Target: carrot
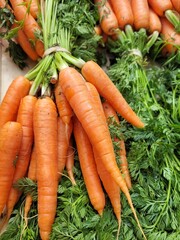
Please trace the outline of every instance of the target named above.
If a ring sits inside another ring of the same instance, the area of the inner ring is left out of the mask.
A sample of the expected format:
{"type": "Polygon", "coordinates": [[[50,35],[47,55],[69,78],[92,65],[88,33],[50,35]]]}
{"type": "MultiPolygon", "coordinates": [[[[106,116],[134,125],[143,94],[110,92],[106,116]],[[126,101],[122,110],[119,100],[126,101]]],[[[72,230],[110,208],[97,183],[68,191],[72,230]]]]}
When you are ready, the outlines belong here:
{"type": "Polygon", "coordinates": [[[136,30],[138,30],[142,28],[147,29],[149,28],[149,10],[148,1],[146,0],[131,0],[131,4],[134,18],[134,26],[136,30]]]}
{"type": "Polygon", "coordinates": [[[70,141],[67,153],[66,166],[65,164],[67,172],[70,179],[73,185],[76,185],[76,181],[75,180],[73,170],[74,164],[74,160],[75,150],[73,146],[73,143],[72,138],[71,136],[70,141]]]}
{"type": "Polygon", "coordinates": [[[134,18],[130,2],[129,0],[122,0],[120,1],[116,0],[112,0],[111,3],[113,10],[117,18],[120,29],[124,30],[124,29],[126,25],[130,25],[133,26],[134,20],[134,18]]]}
{"type": "Polygon", "coordinates": [[[45,50],[44,49],[44,43],[39,39],[37,39],[35,43],[35,49],[37,53],[40,57],[44,57],[43,56],[45,50]]]}
{"type": "Polygon", "coordinates": [[[37,0],[26,0],[24,1],[28,4],[26,5],[28,9],[29,8],[30,13],[36,20],[39,13],[40,13],[39,8],[39,1],[37,0]]]}
{"type": "Polygon", "coordinates": [[[2,125],[8,121],[12,121],[16,120],[16,118],[20,102],[23,97],[27,95],[30,88],[30,84],[29,80],[22,76],[18,76],[20,77],[15,78],[12,82],[7,90],[5,95],[0,105],[0,127],[1,129],[2,125]]]}
{"type": "Polygon", "coordinates": [[[12,184],[12,183],[17,161],[22,139],[22,129],[21,124],[16,122],[8,121],[8,122],[4,124],[0,130],[0,157],[1,155],[0,164],[0,193],[1,191],[0,200],[0,216],[3,216],[3,212],[4,214],[7,209],[6,208],[6,204],[12,184]]]}
{"type": "Polygon", "coordinates": [[[61,180],[62,174],[65,167],[68,151],[69,143],[71,135],[73,128],[72,119],[69,124],[65,124],[61,118],[62,117],[58,117],[58,171],[59,181],[61,180]]]}
{"type": "Polygon", "coordinates": [[[37,61],[39,57],[32,45],[29,41],[23,30],[19,29],[17,33],[16,39],[19,44],[30,59],[34,61],[37,61]]]}
{"type": "MultiPolygon", "coordinates": [[[[130,174],[128,168],[128,164],[126,156],[126,152],[124,140],[116,138],[113,140],[119,143],[119,148],[120,148],[119,152],[120,160],[120,168],[122,172],[124,178],[128,188],[131,189],[131,187],[132,187],[130,174]]],[[[112,125],[114,120],[119,126],[120,124],[119,119],[115,111],[110,104],[106,101],[107,102],[103,102],[102,104],[106,118],[110,125],[112,122],[112,125]],[[112,117],[113,119],[113,120],[111,119],[112,117]]]]}
{"type": "MultiPolygon", "coordinates": [[[[35,103],[36,105],[37,98],[33,96],[27,95],[21,101],[18,112],[17,118],[17,122],[19,122],[22,126],[23,131],[22,142],[19,154],[18,161],[16,165],[16,169],[13,178],[13,184],[15,184],[18,180],[22,178],[26,175],[28,168],[31,154],[32,146],[34,138],[33,129],[33,114],[35,103]]],[[[21,192],[13,187],[12,187],[10,191],[10,192],[7,204],[8,212],[8,218],[9,218],[13,210],[15,205],[19,199],[21,192]]]]}
{"type": "MultiPolygon", "coordinates": [[[[65,95],[86,133],[94,149],[96,149],[97,153],[102,160],[104,165],[120,188],[124,193],[126,197],[134,215],[140,229],[145,239],[146,239],[143,231],[141,227],[132,202],[130,194],[122,175],[117,165],[114,152],[112,141],[109,132],[107,124],[105,124],[103,119],[98,115],[98,110],[96,110],[94,103],[88,89],[82,76],[77,70],[71,67],[67,67],[61,70],[59,79],[63,91],[65,95]]],[[[96,68],[93,68],[93,71],[96,72],[96,68]]]]}
{"type": "Polygon", "coordinates": [[[161,32],[162,39],[163,39],[166,45],[165,46],[163,49],[163,54],[170,54],[175,53],[180,45],[180,34],[178,34],[175,30],[174,26],[165,18],[161,18],[162,29],[161,32]]]}
{"type": "Polygon", "coordinates": [[[149,21],[149,28],[148,30],[150,34],[154,33],[156,30],[159,34],[161,32],[161,28],[162,28],[161,22],[159,17],[154,11],[151,7],[149,10],[150,10],[149,21]]]}
{"type": "Polygon", "coordinates": [[[83,66],[81,71],[86,80],[92,83],[97,89],[100,95],[104,97],[113,107],[118,113],[130,123],[135,126],[140,128],[144,127],[144,124],[135,113],[128,104],[122,95],[107,75],[99,65],[93,61],[88,61],[83,66]]]}
{"type": "Polygon", "coordinates": [[[173,5],[173,6],[178,13],[180,13],[180,1],[178,0],[171,0],[171,1],[173,5]]]}
{"type": "Polygon", "coordinates": [[[151,7],[154,11],[155,12],[160,16],[163,16],[166,11],[171,9],[172,11],[173,7],[173,4],[172,6],[171,0],[148,0],[148,2],[151,7]]]}
{"type": "Polygon", "coordinates": [[[78,119],[74,116],[73,118],[74,128],[74,135],[76,143],[81,169],[85,183],[88,194],[89,197],[92,205],[97,212],[101,215],[103,214],[103,210],[105,206],[105,197],[100,180],[100,179],[97,172],[95,161],[91,144],[87,135],[78,119]]]}
{"type": "Polygon", "coordinates": [[[57,112],[55,104],[50,97],[46,96],[38,99],[35,106],[34,113],[33,121],[34,127],[34,136],[35,138],[34,143],[36,147],[37,163],[37,175],[38,197],[38,223],[40,230],[40,235],[42,240],[48,240],[51,232],[52,226],[55,218],[57,203],[57,191],[58,185],[57,166],[57,112]]]}
{"type": "MultiPolygon", "coordinates": [[[[37,159],[35,150],[35,146],[34,145],[32,151],[31,155],[30,164],[29,163],[28,173],[27,177],[33,181],[37,182],[36,167],[36,163],[37,159]]],[[[25,202],[24,213],[24,217],[26,225],[27,227],[28,221],[28,214],[30,210],[33,200],[31,195],[30,194],[26,196],[25,202]]]]}
{"type": "Polygon", "coordinates": [[[116,17],[108,1],[98,0],[94,0],[95,5],[96,4],[98,11],[99,15],[99,19],[100,25],[104,33],[106,33],[108,35],[112,35],[118,28],[118,22],[116,17]]]}
{"type": "Polygon", "coordinates": [[[101,36],[102,34],[102,30],[100,25],[96,25],[94,28],[94,30],[96,34],[101,36]]]}
{"type": "Polygon", "coordinates": [[[62,120],[65,124],[69,124],[71,120],[71,118],[73,115],[73,111],[69,103],[64,95],[64,93],[63,93],[59,82],[59,80],[55,86],[55,92],[54,90],[55,95],[55,99],[58,111],[60,116],[62,120]]]}

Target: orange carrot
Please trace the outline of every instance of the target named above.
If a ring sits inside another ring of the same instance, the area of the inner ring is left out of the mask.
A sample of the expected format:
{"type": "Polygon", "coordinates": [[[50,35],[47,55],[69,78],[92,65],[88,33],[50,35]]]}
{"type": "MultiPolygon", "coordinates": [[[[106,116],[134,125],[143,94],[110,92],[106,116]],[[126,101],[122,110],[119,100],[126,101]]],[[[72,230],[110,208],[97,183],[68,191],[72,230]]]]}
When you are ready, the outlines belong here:
{"type": "Polygon", "coordinates": [[[37,53],[40,57],[43,57],[44,52],[45,50],[44,51],[44,46],[43,42],[39,39],[37,39],[35,43],[35,49],[37,53]]]}
{"type": "Polygon", "coordinates": [[[96,63],[92,61],[87,61],[84,65],[81,71],[86,80],[92,83],[97,89],[100,95],[104,97],[113,107],[118,113],[130,123],[135,126],[140,128],[144,127],[144,124],[135,113],[128,104],[122,95],[107,75],[100,66],[96,63]]]}
{"type": "Polygon", "coordinates": [[[62,91],[59,81],[58,81],[55,87],[55,99],[58,111],[60,116],[62,120],[65,124],[69,124],[71,120],[71,118],[73,115],[73,111],[69,103],[64,95],[64,93],[62,91]]]}
{"type": "MultiPolygon", "coordinates": [[[[33,181],[37,182],[36,167],[37,159],[35,150],[35,146],[34,145],[32,151],[31,155],[30,164],[29,163],[28,173],[27,177],[33,181]]],[[[25,202],[24,213],[24,217],[26,225],[27,227],[28,219],[28,214],[30,210],[33,200],[31,195],[30,194],[26,196],[25,202]]]]}
{"type": "MultiPolygon", "coordinates": [[[[132,201],[129,191],[121,173],[117,165],[114,152],[112,141],[109,132],[107,124],[105,124],[103,119],[98,116],[98,112],[94,106],[95,106],[91,96],[82,76],[77,70],[71,67],[66,67],[60,72],[60,76],[59,78],[62,89],[65,95],[76,115],[78,119],[82,125],[94,149],[96,149],[98,156],[101,158],[104,165],[120,188],[124,193],[126,197],[131,208],[138,225],[145,239],[146,238],[140,224],[135,210],[132,201]]],[[[96,72],[96,68],[94,68],[93,71],[96,72]]]]}
{"type": "Polygon", "coordinates": [[[160,16],[163,16],[166,11],[168,10],[172,10],[173,8],[173,6],[170,0],[148,0],[148,2],[151,7],[156,13],[157,14],[160,16]]]}
{"type": "MultiPolygon", "coordinates": [[[[122,139],[115,138],[114,141],[119,142],[119,146],[120,148],[119,152],[120,160],[120,168],[122,172],[124,178],[128,188],[130,189],[132,187],[130,174],[128,168],[128,164],[126,156],[126,152],[124,140],[122,139]]],[[[110,104],[106,101],[107,102],[103,102],[102,104],[104,111],[106,117],[109,122],[109,124],[113,123],[113,121],[120,125],[119,119],[115,111],[110,104]]]]}
{"type": "Polygon", "coordinates": [[[178,13],[180,13],[180,1],[178,0],[171,0],[171,1],[173,5],[173,6],[178,13]]]}
{"type": "Polygon", "coordinates": [[[76,182],[74,176],[73,170],[74,166],[74,162],[75,148],[73,147],[73,143],[72,138],[71,136],[70,141],[67,153],[66,165],[66,169],[69,177],[73,185],[76,185],[76,182]]]}
{"type": "Polygon", "coordinates": [[[119,27],[120,27],[123,31],[126,25],[130,25],[133,26],[134,20],[134,18],[130,2],[129,0],[122,0],[120,1],[116,0],[112,0],[111,2],[113,10],[117,18],[119,27]]]}
{"type": "Polygon", "coordinates": [[[37,0],[25,0],[25,1],[27,4],[27,8],[29,8],[29,10],[32,16],[33,16],[36,20],[39,13],[40,13],[39,6],[39,1],[37,0]]]}
{"type": "Polygon", "coordinates": [[[131,4],[134,18],[134,26],[136,30],[138,30],[142,28],[147,29],[149,28],[149,10],[148,1],[146,0],[131,0],[131,4]]]}
{"type": "Polygon", "coordinates": [[[162,28],[161,22],[159,16],[155,13],[153,9],[150,8],[149,11],[150,9],[149,22],[149,28],[148,30],[150,34],[154,33],[156,30],[159,34],[161,32],[161,28],[162,28]]]}
{"type": "Polygon", "coordinates": [[[7,209],[6,208],[6,204],[12,184],[14,174],[16,166],[16,162],[18,161],[18,156],[22,140],[22,129],[21,124],[16,122],[8,121],[8,122],[4,124],[0,130],[0,193],[1,191],[0,200],[0,216],[4,216],[3,215],[7,209]]]}
{"type": "Polygon", "coordinates": [[[1,129],[2,125],[8,121],[12,121],[16,120],[16,118],[20,102],[22,98],[28,94],[30,87],[30,81],[22,76],[18,76],[20,77],[15,78],[12,82],[7,90],[5,95],[1,103],[0,108],[0,127],[1,129]]]}
{"type": "MultiPolygon", "coordinates": [[[[32,149],[33,139],[34,141],[33,126],[33,114],[35,103],[36,105],[37,98],[33,96],[27,95],[21,101],[18,112],[17,118],[17,122],[19,122],[22,126],[23,131],[22,142],[19,154],[18,161],[16,165],[16,169],[13,178],[13,184],[15,184],[18,180],[22,178],[26,175],[28,168],[32,149]]],[[[15,205],[19,199],[21,192],[18,190],[12,187],[10,191],[10,192],[7,204],[8,210],[8,218],[9,218],[13,210],[15,205]]]]}
{"type": "Polygon", "coordinates": [[[166,44],[163,50],[163,54],[171,54],[176,52],[177,50],[177,46],[180,46],[180,34],[178,34],[175,30],[174,26],[165,18],[161,18],[162,29],[161,32],[162,39],[168,44],[166,44]]]}
{"type": "Polygon", "coordinates": [[[96,25],[94,28],[94,30],[96,34],[101,36],[102,34],[102,30],[100,25],[96,25]]]}
{"type": "Polygon", "coordinates": [[[38,197],[38,223],[40,230],[40,235],[42,240],[49,240],[49,237],[55,217],[57,204],[57,191],[58,185],[57,166],[58,168],[57,159],[57,112],[55,104],[50,97],[44,97],[38,99],[35,106],[33,122],[34,126],[34,132],[37,160],[37,175],[38,197]]]}
{"type": "Polygon", "coordinates": [[[59,181],[61,180],[62,174],[66,164],[67,155],[69,144],[70,139],[73,128],[72,119],[71,120],[69,124],[65,124],[61,118],[62,117],[58,117],[58,171],[59,181]]]}
{"type": "Polygon", "coordinates": [[[108,1],[98,0],[94,0],[95,3],[98,9],[100,25],[103,31],[108,35],[112,35],[118,28],[118,22],[116,17],[108,1]]]}
{"type": "Polygon", "coordinates": [[[95,210],[101,215],[103,214],[103,210],[105,206],[105,197],[97,171],[93,153],[92,147],[88,137],[81,124],[78,119],[74,116],[73,120],[74,126],[74,135],[76,143],[81,169],[85,183],[89,198],[95,210]]]}

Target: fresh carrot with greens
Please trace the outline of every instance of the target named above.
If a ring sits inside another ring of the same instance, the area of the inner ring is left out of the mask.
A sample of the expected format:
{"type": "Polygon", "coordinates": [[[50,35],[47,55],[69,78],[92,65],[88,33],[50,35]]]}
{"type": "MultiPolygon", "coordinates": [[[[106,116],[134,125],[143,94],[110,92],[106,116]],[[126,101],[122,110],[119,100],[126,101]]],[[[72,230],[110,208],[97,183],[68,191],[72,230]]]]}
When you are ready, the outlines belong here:
{"type": "MultiPolygon", "coordinates": [[[[84,79],[80,73],[74,68],[70,67],[67,67],[60,71],[59,79],[63,91],[72,108],[78,119],[82,125],[91,143],[93,148],[96,149],[97,153],[102,160],[104,165],[125,195],[131,208],[138,225],[145,239],[146,239],[144,233],[140,224],[135,210],[132,201],[129,191],[121,173],[116,162],[115,155],[111,138],[107,124],[105,124],[104,119],[98,116],[98,110],[96,110],[92,97],[85,83],[84,79]]],[[[92,71],[96,73],[96,68],[93,68],[92,71]]],[[[100,77],[99,73],[97,76],[100,77]]]]}
{"type": "Polygon", "coordinates": [[[20,102],[22,98],[28,94],[30,87],[30,81],[23,76],[19,76],[13,80],[7,90],[4,96],[0,105],[0,127],[1,129],[2,125],[8,121],[15,121],[16,119],[17,114],[20,102]]]}
{"type": "Polygon", "coordinates": [[[75,180],[73,171],[74,165],[75,147],[74,149],[73,145],[73,141],[71,136],[70,141],[67,153],[66,166],[65,164],[66,170],[71,181],[73,185],[76,185],[76,181],[75,180]]]}
{"type": "Polygon", "coordinates": [[[144,127],[144,124],[135,113],[119,91],[108,76],[98,64],[93,61],[88,61],[83,66],[81,71],[86,80],[92,83],[97,89],[100,95],[104,97],[113,107],[118,113],[130,123],[135,126],[140,128],[144,127]]]}
{"type": "Polygon", "coordinates": [[[100,180],[100,179],[97,172],[95,161],[93,153],[92,146],[87,135],[78,119],[74,116],[73,119],[74,127],[73,131],[77,148],[79,158],[80,166],[83,176],[86,187],[90,201],[95,210],[101,215],[103,214],[103,210],[105,206],[105,197],[100,180]]]}
{"type": "MultiPolygon", "coordinates": [[[[125,144],[123,138],[119,139],[120,138],[115,138],[114,141],[119,143],[119,154],[118,154],[120,158],[120,168],[122,172],[122,174],[124,178],[128,188],[131,189],[132,185],[131,183],[131,179],[128,167],[128,162],[126,157],[126,153],[125,144]]],[[[112,124],[116,123],[116,124],[120,125],[120,122],[118,117],[115,111],[110,104],[106,101],[102,103],[103,108],[106,118],[108,122],[108,124],[112,124]]]]}
{"type": "Polygon", "coordinates": [[[125,26],[128,25],[133,26],[134,20],[134,18],[130,2],[129,0],[120,0],[122,1],[114,0],[116,1],[112,0],[110,2],[112,6],[114,12],[117,18],[120,29],[124,30],[125,26]]]}
{"type": "MultiPolygon", "coordinates": [[[[18,112],[17,118],[17,122],[18,122],[22,125],[23,133],[21,147],[19,152],[18,161],[16,165],[16,169],[13,178],[13,184],[16,184],[17,181],[22,178],[25,177],[27,172],[31,155],[32,147],[34,139],[33,122],[33,113],[37,98],[33,96],[27,95],[21,100],[18,112]]],[[[12,187],[9,194],[8,203],[7,201],[8,218],[9,218],[13,210],[15,205],[18,201],[20,196],[21,196],[21,192],[17,189],[12,186],[12,187]]]]}
{"type": "MultiPolygon", "coordinates": [[[[30,163],[29,165],[27,177],[33,181],[36,182],[37,180],[36,168],[37,164],[37,159],[35,150],[35,146],[34,145],[32,151],[31,156],[30,163]]],[[[28,214],[30,210],[33,200],[31,195],[29,193],[26,197],[25,201],[24,212],[24,219],[27,227],[28,221],[28,214]]]]}
{"type": "Polygon", "coordinates": [[[10,190],[12,186],[13,178],[16,166],[16,164],[18,160],[18,156],[21,145],[22,139],[22,128],[21,124],[16,122],[10,121],[8,121],[8,122],[4,124],[0,130],[0,193],[1,191],[0,198],[0,217],[2,217],[6,214],[7,208],[6,204],[8,199],[10,190]]]}
{"type": "Polygon", "coordinates": [[[38,99],[35,106],[34,111],[33,123],[34,125],[34,143],[36,148],[37,164],[37,176],[38,198],[38,225],[40,229],[40,235],[42,240],[47,240],[49,239],[56,213],[57,201],[58,176],[57,171],[58,164],[57,161],[57,112],[55,104],[51,98],[47,96],[45,96],[38,99]]]}
{"type": "Polygon", "coordinates": [[[73,115],[73,111],[69,103],[64,95],[64,93],[63,93],[59,82],[59,80],[55,86],[55,92],[54,90],[55,95],[55,98],[56,104],[59,114],[61,118],[65,124],[69,124],[71,120],[71,118],[73,115]]]}
{"type": "Polygon", "coordinates": [[[98,0],[94,0],[95,5],[96,4],[98,11],[99,15],[99,19],[100,25],[104,33],[106,33],[108,35],[113,35],[118,28],[118,22],[116,17],[108,1],[98,0]]]}
{"type": "Polygon", "coordinates": [[[136,30],[138,30],[143,29],[141,28],[148,29],[149,27],[149,8],[148,1],[146,0],[131,0],[132,12],[133,12],[134,20],[134,26],[136,30]]]}
{"type": "Polygon", "coordinates": [[[161,31],[162,26],[161,24],[160,17],[156,14],[152,8],[150,8],[150,12],[148,13],[150,13],[149,18],[149,27],[148,32],[151,34],[153,34],[156,30],[159,34],[161,31]]]}
{"type": "Polygon", "coordinates": [[[67,154],[68,154],[68,150],[70,139],[72,132],[73,128],[72,119],[71,120],[69,123],[70,124],[65,124],[61,118],[62,117],[58,117],[58,159],[58,173],[59,181],[61,180],[62,174],[66,164],[67,154]]]}
{"type": "Polygon", "coordinates": [[[25,0],[27,8],[29,9],[31,15],[36,19],[37,19],[39,12],[40,14],[40,10],[39,7],[40,9],[39,2],[38,0],[25,0]]]}

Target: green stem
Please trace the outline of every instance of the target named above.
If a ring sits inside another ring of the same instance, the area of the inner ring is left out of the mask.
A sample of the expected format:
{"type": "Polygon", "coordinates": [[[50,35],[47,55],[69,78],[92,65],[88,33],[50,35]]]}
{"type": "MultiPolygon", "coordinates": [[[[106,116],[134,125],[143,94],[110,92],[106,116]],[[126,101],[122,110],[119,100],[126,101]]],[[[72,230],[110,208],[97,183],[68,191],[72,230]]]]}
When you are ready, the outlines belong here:
{"type": "Polygon", "coordinates": [[[173,12],[173,10],[166,10],[165,12],[165,16],[169,21],[169,22],[173,23],[172,24],[175,28],[178,33],[180,33],[180,17],[173,12]]]}
{"type": "Polygon", "coordinates": [[[61,56],[68,62],[81,69],[85,63],[85,61],[81,59],[79,59],[75,57],[68,53],[64,52],[60,52],[61,56]]]}
{"type": "Polygon", "coordinates": [[[130,39],[132,42],[134,37],[134,32],[131,25],[129,25],[129,24],[125,26],[125,32],[129,40],[130,39]]]}
{"type": "Polygon", "coordinates": [[[150,40],[147,42],[146,47],[146,52],[148,53],[151,47],[153,46],[157,39],[159,35],[159,32],[158,31],[154,31],[152,35],[150,36],[150,40]]]}
{"type": "Polygon", "coordinates": [[[68,67],[68,65],[66,61],[65,62],[60,53],[61,52],[56,52],[55,55],[55,63],[58,70],[60,71],[67,67],[68,67]]]}

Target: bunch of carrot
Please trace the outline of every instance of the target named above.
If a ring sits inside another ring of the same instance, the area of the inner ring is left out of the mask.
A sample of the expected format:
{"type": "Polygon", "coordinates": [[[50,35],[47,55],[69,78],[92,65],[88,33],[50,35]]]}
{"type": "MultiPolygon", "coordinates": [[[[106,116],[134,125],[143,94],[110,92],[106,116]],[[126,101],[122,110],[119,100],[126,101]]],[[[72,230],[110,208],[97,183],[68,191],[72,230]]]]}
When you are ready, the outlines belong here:
{"type": "Polygon", "coordinates": [[[109,0],[105,1],[99,0],[93,0],[98,10],[99,16],[99,24],[96,29],[98,29],[98,34],[102,34],[106,42],[108,38],[116,39],[120,39],[122,44],[127,37],[131,42],[133,35],[133,31],[145,31],[147,35],[147,39],[148,51],[156,41],[159,35],[161,37],[163,53],[167,55],[177,52],[180,46],[180,7],[179,1],[171,0],[162,1],[158,0],[147,0],[143,1],[139,0],[131,0],[113,1],[109,0]],[[151,39],[151,42],[148,41],[151,39]]]}

